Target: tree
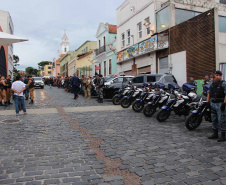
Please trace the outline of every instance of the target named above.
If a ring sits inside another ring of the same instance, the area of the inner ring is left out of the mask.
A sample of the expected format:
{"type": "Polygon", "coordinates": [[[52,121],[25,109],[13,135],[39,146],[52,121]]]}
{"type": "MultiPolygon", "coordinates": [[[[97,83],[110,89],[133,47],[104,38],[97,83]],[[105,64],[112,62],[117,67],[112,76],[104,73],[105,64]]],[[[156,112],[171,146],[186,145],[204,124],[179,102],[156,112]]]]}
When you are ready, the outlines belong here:
{"type": "Polygon", "coordinates": [[[16,65],[17,66],[21,65],[19,63],[19,57],[17,55],[13,55],[13,76],[15,76],[19,75],[19,71],[16,69],[16,65]]]}
{"type": "Polygon", "coordinates": [[[42,70],[44,69],[44,66],[49,64],[50,62],[52,65],[52,62],[48,61],[41,61],[43,62],[39,62],[38,65],[39,69],[42,70]]]}
{"type": "Polygon", "coordinates": [[[28,67],[24,70],[28,73],[26,74],[33,75],[37,76],[38,70],[32,67],[28,67]]]}

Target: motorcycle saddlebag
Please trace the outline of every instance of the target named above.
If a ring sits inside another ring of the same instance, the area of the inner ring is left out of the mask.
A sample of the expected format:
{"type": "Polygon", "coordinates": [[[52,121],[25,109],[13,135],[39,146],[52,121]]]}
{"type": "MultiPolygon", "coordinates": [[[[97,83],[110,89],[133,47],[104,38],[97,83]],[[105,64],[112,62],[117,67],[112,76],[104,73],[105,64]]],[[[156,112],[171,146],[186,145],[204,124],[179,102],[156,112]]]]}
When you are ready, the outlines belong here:
{"type": "Polygon", "coordinates": [[[175,83],[169,83],[168,85],[168,89],[171,90],[171,89],[173,90],[177,90],[181,87],[177,84],[175,83]]]}
{"type": "Polygon", "coordinates": [[[183,91],[184,91],[188,93],[190,93],[192,91],[196,91],[197,89],[197,87],[189,84],[187,83],[185,83],[185,85],[184,83],[182,87],[183,91]]]}
{"type": "Polygon", "coordinates": [[[164,89],[165,87],[165,85],[161,83],[157,82],[155,84],[155,88],[157,88],[164,89]]]}

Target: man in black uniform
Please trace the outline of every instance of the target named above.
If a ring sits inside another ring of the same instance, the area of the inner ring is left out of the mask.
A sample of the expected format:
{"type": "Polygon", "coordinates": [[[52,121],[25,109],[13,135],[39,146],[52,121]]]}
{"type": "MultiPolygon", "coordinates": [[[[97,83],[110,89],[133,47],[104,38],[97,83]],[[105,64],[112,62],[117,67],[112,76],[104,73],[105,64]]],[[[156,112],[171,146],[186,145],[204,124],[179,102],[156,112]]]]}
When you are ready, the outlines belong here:
{"type": "Polygon", "coordinates": [[[212,123],[213,133],[212,135],[207,138],[209,139],[218,139],[218,143],[219,142],[225,141],[226,123],[226,114],[225,110],[226,100],[226,82],[222,80],[221,81],[222,73],[221,71],[216,71],[215,74],[215,81],[211,84],[208,96],[207,97],[207,102],[209,106],[210,104],[211,109],[211,113],[212,123]],[[221,130],[221,135],[219,139],[218,138],[218,130],[221,130]]]}
{"type": "Polygon", "coordinates": [[[99,95],[98,93],[99,97],[98,102],[101,103],[103,103],[103,90],[105,81],[102,75],[100,73],[99,77],[99,81],[98,88],[99,95]]]}
{"type": "MultiPolygon", "coordinates": [[[[26,87],[26,90],[24,91],[25,95],[25,100],[28,100],[29,96],[29,87],[26,87]]],[[[28,79],[26,75],[23,80],[23,81],[25,84],[26,85],[27,85],[29,80],[28,79]]]]}
{"type": "Polygon", "coordinates": [[[190,79],[191,80],[187,83],[194,86],[197,86],[197,83],[191,75],[190,79]]]}

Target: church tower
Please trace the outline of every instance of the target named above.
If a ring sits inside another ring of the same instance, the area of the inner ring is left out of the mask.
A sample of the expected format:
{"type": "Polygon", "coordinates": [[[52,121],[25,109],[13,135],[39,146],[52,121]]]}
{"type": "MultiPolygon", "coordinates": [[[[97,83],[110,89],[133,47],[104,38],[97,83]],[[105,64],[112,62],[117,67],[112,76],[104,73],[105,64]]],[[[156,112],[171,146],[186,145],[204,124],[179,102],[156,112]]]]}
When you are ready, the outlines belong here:
{"type": "Polygon", "coordinates": [[[66,54],[69,50],[69,41],[67,36],[65,32],[62,38],[61,49],[61,54],[66,54]]]}

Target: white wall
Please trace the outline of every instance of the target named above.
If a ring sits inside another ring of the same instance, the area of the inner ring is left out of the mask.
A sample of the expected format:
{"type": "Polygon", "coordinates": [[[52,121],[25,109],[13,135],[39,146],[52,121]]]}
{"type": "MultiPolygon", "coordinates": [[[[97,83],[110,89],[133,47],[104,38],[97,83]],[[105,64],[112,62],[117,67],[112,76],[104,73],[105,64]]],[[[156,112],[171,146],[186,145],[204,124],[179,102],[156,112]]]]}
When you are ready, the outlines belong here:
{"type": "Polygon", "coordinates": [[[145,23],[145,19],[148,17],[151,24],[150,26],[151,30],[155,30],[155,7],[154,3],[151,3],[154,1],[147,0],[143,0],[142,3],[140,1],[136,0],[127,0],[123,5],[125,6],[120,6],[117,10],[117,51],[123,50],[123,49],[128,47],[133,44],[133,38],[130,39],[130,45],[128,45],[127,38],[127,30],[130,30],[130,35],[134,35],[134,44],[135,44],[150,37],[151,36],[146,34],[146,28],[143,24],[145,23]],[[137,24],[141,22],[142,24],[142,37],[140,40],[138,37],[138,28],[137,24]],[[126,42],[125,43],[125,47],[122,48],[122,41],[121,37],[122,33],[125,33],[125,38],[126,42]],[[134,12],[132,9],[134,6],[134,12]]]}
{"type": "Polygon", "coordinates": [[[182,51],[184,52],[180,52],[173,54],[169,56],[172,66],[172,73],[175,77],[177,81],[179,86],[181,86],[185,83],[186,83],[187,72],[186,69],[186,51],[182,51]]]}

